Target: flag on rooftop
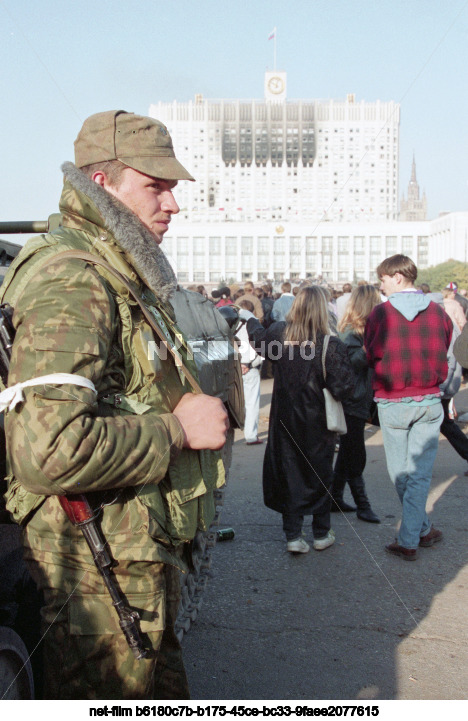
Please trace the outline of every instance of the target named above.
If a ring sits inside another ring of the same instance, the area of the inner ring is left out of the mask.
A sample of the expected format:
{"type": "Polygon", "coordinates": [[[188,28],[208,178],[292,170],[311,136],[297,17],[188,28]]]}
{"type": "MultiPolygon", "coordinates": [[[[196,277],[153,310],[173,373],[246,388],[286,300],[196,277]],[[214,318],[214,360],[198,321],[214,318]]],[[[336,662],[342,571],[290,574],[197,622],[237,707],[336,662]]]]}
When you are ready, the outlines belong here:
{"type": "Polygon", "coordinates": [[[275,26],[273,30],[270,34],[268,38],[268,40],[274,39],[276,34],[276,28],[275,26]]]}

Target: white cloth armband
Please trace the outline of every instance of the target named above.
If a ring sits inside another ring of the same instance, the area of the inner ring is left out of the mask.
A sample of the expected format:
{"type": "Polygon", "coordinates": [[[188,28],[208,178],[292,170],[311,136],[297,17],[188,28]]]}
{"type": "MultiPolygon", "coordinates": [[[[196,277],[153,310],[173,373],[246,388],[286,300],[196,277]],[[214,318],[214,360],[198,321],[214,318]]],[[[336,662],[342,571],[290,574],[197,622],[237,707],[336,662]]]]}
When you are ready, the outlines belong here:
{"type": "Polygon", "coordinates": [[[28,380],[7,388],[0,393],[0,412],[4,411],[7,407],[10,411],[14,409],[16,405],[24,400],[22,389],[27,387],[50,384],[51,385],[70,384],[77,385],[88,388],[97,394],[96,389],[92,381],[82,376],[76,374],[58,373],[53,373],[28,380]]]}

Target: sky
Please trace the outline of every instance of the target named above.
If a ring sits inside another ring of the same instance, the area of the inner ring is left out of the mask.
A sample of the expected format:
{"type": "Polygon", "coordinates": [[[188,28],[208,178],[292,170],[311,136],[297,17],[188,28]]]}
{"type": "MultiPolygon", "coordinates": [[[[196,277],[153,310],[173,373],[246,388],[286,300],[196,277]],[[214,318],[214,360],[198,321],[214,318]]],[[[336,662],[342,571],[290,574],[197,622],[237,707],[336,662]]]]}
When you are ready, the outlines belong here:
{"type": "Polygon", "coordinates": [[[287,71],[289,99],[342,99],[354,92],[357,101],[393,100],[401,104],[400,133],[400,192],[406,195],[414,152],[420,189],[427,194],[429,219],[445,211],[468,211],[468,0],[313,0],[131,0],[0,0],[0,221],[43,219],[57,210],[62,183],[60,167],[65,160],[73,160],[73,142],[85,118],[92,113],[118,108],[147,115],[150,104],[159,101],[188,101],[200,92],[207,98],[262,98],[264,70],[273,69],[275,43],[267,38],[276,26],[277,69],[287,71]]]}

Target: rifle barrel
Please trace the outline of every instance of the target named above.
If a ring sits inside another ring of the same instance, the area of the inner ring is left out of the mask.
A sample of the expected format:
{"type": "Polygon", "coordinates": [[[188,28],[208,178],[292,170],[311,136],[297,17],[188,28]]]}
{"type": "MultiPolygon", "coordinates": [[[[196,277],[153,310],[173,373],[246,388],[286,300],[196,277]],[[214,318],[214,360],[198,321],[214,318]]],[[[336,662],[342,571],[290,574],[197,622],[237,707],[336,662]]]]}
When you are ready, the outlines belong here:
{"type": "Polygon", "coordinates": [[[0,233],[4,234],[37,233],[48,233],[49,221],[45,220],[43,221],[10,221],[0,222],[0,233]]]}

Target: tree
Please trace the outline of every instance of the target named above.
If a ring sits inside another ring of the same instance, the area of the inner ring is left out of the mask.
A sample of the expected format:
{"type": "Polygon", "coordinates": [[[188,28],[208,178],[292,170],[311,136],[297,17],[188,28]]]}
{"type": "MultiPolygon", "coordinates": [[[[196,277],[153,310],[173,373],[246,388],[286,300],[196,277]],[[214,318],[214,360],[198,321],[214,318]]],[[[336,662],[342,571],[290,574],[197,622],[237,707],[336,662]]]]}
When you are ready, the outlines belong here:
{"type": "Polygon", "coordinates": [[[432,291],[439,291],[446,287],[448,283],[455,282],[459,289],[464,288],[468,289],[468,263],[462,262],[451,259],[438,265],[422,270],[418,271],[416,284],[427,283],[430,287],[432,291]]]}

